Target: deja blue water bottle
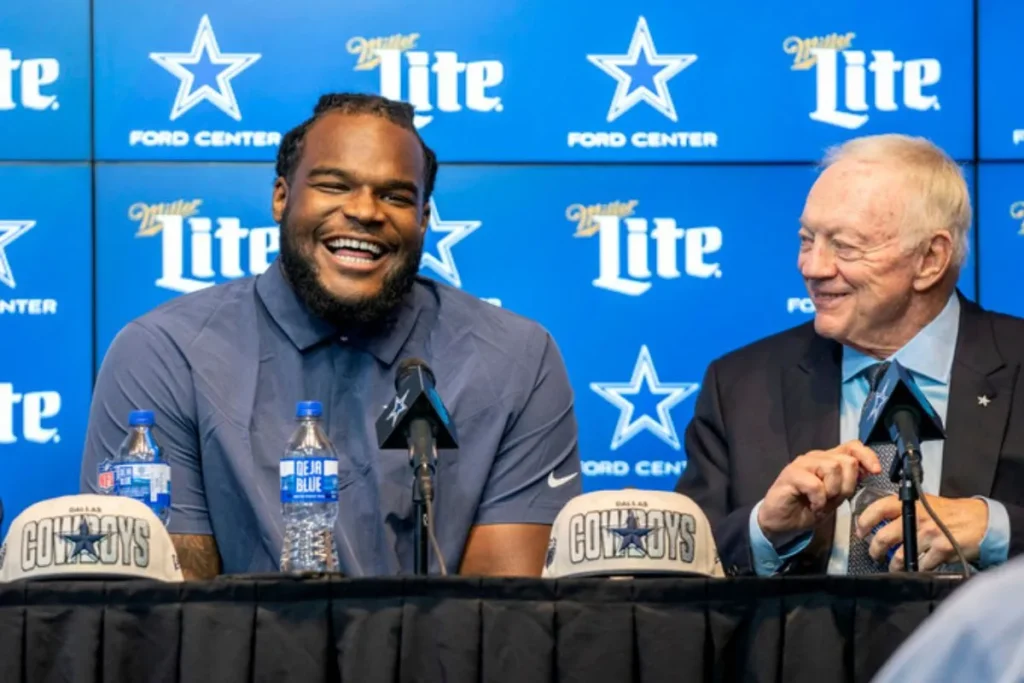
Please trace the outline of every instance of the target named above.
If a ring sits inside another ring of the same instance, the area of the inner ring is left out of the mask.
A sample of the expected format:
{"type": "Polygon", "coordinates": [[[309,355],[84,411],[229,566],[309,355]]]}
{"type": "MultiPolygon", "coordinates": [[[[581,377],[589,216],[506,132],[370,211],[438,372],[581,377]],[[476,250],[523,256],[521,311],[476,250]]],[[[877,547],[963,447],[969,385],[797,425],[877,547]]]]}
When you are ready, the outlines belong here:
{"type": "Polygon", "coordinates": [[[321,425],[322,407],[318,401],[298,402],[296,413],[298,425],[280,462],[281,503],[284,522],[284,537],[280,563],[282,572],[324,572],[337,570],[337,555],[334,543],[334,526],[338,513],[338,459],[334,449],[321,425]]]}
{"type": "Polygon", "coordinates": [[[171,467],[163,460],[161,448],[153,436],[154,415],[150,410],[135,410],[129,414],[129,433],[120,445],[116,458],[100,463],[98,475],[100,490],[108,490],[115,495],[130,497],[147,505],[166,526],[171,512],[171,467]]]}

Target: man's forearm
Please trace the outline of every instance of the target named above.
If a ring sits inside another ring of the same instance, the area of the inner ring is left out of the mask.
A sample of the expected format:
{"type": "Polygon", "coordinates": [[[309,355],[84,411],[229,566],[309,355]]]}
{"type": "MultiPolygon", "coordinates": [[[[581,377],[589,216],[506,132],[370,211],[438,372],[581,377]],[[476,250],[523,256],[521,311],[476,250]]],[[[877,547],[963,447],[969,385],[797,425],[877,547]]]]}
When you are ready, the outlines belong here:
{"type": "Polygon", "coordinates": [[[185,535],[175,534],[171,537],[177,553],[185,580],[202,580],[215,578],[221,571],[221,561],[214,537],[210,535],[185,535]]]}

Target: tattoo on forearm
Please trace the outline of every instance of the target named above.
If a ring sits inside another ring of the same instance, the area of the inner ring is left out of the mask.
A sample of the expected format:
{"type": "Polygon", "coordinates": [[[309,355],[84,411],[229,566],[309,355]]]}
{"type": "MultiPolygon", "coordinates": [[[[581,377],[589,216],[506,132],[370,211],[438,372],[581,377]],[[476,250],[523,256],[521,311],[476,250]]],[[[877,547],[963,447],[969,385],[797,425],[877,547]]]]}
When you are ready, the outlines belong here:
{"type": "Polygon", "coordinates": [[[172,539],[186,580],[199,580],[212,579],[221,573],[221,563],[219,553],[213,536],[203,535],[172,535],[172,539]]]}

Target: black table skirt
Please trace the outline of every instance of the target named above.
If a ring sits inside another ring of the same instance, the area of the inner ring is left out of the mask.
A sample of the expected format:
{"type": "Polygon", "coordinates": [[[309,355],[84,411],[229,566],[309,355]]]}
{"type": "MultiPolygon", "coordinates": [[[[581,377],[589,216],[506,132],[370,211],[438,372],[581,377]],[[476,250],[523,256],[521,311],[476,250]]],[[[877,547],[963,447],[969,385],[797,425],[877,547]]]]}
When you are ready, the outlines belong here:
{"type": "Polygon", "coordinates": [[[506,682],[510,683],[720,681],[868,681],[906,638],[960,582],[947,578],[861,578],[684,579],[536,581],[531,580],[291,578],[276,576],[171,584],[140,582],[42,582],[0,585],[0,683],[38,683],[55,681],[175,683],[181,681],[220,683],[300,681],[306,683],[506,682]]]}

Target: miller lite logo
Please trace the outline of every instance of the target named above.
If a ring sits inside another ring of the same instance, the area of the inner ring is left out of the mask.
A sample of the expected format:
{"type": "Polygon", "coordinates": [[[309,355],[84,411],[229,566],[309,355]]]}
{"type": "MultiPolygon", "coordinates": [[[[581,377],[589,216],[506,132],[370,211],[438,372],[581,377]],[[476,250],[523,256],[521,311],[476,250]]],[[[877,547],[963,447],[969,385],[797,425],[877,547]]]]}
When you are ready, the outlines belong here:
{"type": "Polygon", "coordinates": [[[60,75],[60,64],[57,59],[49,58],[16,59],[10,49],[0,48],[0,111],[9,111],[21,107],[32,110],[38,111],[59,109],[59,103],[56,95],[45,93],[43,89],[56,83],[60,75]]]}
{"type": "Polygon", "coordinates": [[[598,276],[592,281],[595,287],[630,296],[638,296],[650,290],[652,278],[679,279],[683,274],[702,279],[723,277],[720,263],[707,258],[722,249],[723,237],[721,229],[715,226],[681,228],[673,217],[642,218],[634,216],[639,200],[592,205],[573,204],[566,209],[566,218],[576,224],[575,237],[586,238],[598,234],[599,252],[598,276]]]}
{"type": "Polygon", "coordinates": [[[177,293],[190,293],[212,286],[222,281],[261,274],[268,269],[279,249],[279,226],[245,228],[238,217],[205,217],[197,215],[201,200],[188,200],[180,199],[173,202],[151,205],[140,202],[129,207],[129,217],[140,224],[135,236],[142,237],[160,237],[161,253],[161,271],[154,285],[177,293]]]}
{"type": "Polygon", "coordinates": [[[457,51],[437,50],[431,52],[416,49],[420,33],[373,38],[353,37],[346,44],[347,52],[359,56],[354,70],[379,69],[379,94],[390,99],[409,102],[415,110],[414,125],[420,129],[433,121],[435,111],[451,113],[466,109],[478,112],[502,112],[502,99],[491,91],[504,81],[504,64],[497,60],[463,61],[457,51]]]}
{"type": "Polygon", "coordinates": [[[1010,207],[1010,213],[1011,217],[1020,223],[1019,227],[1019,231],[1017,234],[1024,236],[1024,201],[1014,201],[1010,207]]]}
{"type": "Polygon", "coordinates": [[[0,382],[0,445],[8,445],[17,443],[22,440],[36,444],[59,443],[60,437],[57,428],[45,426],[45,422],[59,415],[62,404],[62,397],[57,391],[16,392],[13,383],[0,382]],[[20,405],[21,420],[17,420],[16,409],[20,405]]]}
{"type": "Polygon", "coordinates": [[[935,58],[898,59],[893,51],[881,49],[866,51],[852,49],[853,33],[815,38],[787,37],[783,43],[783,50],[794,57],[793,70],[815,70],[816,107],[809,115],[813,120],[850,130],[858,129],[869,121],[869,111],[894,112],[903,108],[923,112],[941,109],[938,96],[925,90],[938,83],[941,77],[941,63],[935,58]]]}

